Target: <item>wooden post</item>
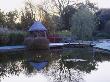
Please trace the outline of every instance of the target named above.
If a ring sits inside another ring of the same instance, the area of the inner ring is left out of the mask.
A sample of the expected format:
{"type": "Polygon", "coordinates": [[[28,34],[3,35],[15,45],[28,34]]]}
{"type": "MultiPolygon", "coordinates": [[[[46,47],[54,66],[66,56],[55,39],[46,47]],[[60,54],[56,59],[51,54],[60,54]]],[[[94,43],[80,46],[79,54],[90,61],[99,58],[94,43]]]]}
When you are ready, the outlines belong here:
{"type": "Polygon", "coordinates": [[[45,32],[44,30],[45,36],[46,39],[47,37],[46,30],[45,32]]]}
{"type": "Polygon", "coordinates": [[[39,37],[38,31],[37,33],[36,31],[37,37],[39,37]]]}

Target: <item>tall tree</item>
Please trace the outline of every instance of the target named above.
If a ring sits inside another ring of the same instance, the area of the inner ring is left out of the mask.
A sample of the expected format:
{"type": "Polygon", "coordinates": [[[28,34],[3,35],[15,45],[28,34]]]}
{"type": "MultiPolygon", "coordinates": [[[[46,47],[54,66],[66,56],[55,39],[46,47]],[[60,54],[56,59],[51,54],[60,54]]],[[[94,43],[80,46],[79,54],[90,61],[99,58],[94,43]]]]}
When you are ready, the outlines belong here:
{"type": "Polygon", "coordinates": [[[97,12],[96,13],[97,17],[99,17],[100,25],[99,23],[98,30],[101,31],[105,31],[102,29],[107,28],[105,26],[108,21],[110,21],[110,9],[101,9],[97,12]]]}
{"type": "Polygon", "coordinates": [[[54,15],[52,15],[43,8],[40,6],[39,9],[39,13],[38,11],[40,19],[39,20],[43,22],[43,23],[46,27],[47,28],[49,33],[54,33],[56,31],[58,24],[57,25],[58,16],[54,15]]]}
{"type": "Polygon", "coordinates": [[[65,7],[69,6],[71,1],[72,0],[51,0],[55,8],[57,9],[59,17],[60,17],[60,22],[59,20],[60,28],[66,27],[65,26],[63,19],[65,12],[65,7]]]}
{"type": "Polygon", "coordinates": [[[0,28],[1,26],[4,27],[6,23],[5,16],[4,11],[3,13],[0,9],[0,28]]]}
{"type": "Polygon", "coordinates": [[[73,36],[77,37],[79,39],[86,40],[87,39],[91,39],[92,38],[92,34],[94,30],[97,26],[97,22],[96,17],[94,13],[88,6],[89,5],[83,4],[81,4],[78,9],[76,13],[72,16],[72,23],[71,21],[72,25],[71,30],[73,36]]]}
{"type": "MultiPolygon", "coordinates": [[[[67,13],[71,13],[72,12],[67,11],[65,11],[69,9],[67,8],[68,6],[70,10],[71,10],[69,6],[70,5],[70,1],[72,0],[43,0],[42,3],[41,5],[40,3],[40,7],[38,4],[38,8],[39,12],[38,10],[39,14],[40,20],[43,18],[44,19],[43,22],[46,18],[45,24],[47,25],[48,24],[48,28],[52,30],[53,29],[55,30],[53,31],[58,30],[59,30],[63,28],[65,29],[64,27],[68,26],[66,24],[68,20],[69,22],[70,17],[69,14],[68,14],[69,18],[67,17],[67,13]],[[67,20],[65,19],[68,18],[67,20]],[[46,23],[47,21],[48,23],[46,23]]],[[[67,29],[69,28],[65,28],[67,29]]]]}
{"type": "Polygon", "coordinates": [[[70,30],[71,24],[70,22],[71,20],[72,15],[76,12],[76,9],[73,7],[75,6],[69,5],[65,7],[63,11],[62,22],[63,20],[64,26],[62,29],[66,30],[70,30]]]}
{"type": "Polygon", "coordinates": [[[16,9],[15,11],[11,11],[6,13],[6,24],[8,28],[15,29],[16,25],[17,17],[18,19],[18,13],[16,9]]]}
{"type": "Polygon", "coordinates": [[[26,30],[34,23],[35,19],[35,13],[33,9],[34,9],[34,6],[30,0],[29,0],[25,2],[25,6],[24,10],[21,11],[21,27],[24,29],[22,30],[26,30]]]}

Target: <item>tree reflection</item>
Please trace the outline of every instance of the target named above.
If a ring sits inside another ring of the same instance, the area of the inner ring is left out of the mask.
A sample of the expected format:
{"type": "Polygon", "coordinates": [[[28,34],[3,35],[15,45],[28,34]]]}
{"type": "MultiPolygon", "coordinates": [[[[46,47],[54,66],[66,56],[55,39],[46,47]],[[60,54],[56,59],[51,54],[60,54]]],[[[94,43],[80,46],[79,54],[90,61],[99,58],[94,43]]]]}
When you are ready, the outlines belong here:
{"type": "Polygon", "coordinates": [[[12,75],[19,75],[22,70],[21,69],[19,66],[19,64],[15,62],[11,63],[13,62],[10,62],[6,63],[0,63],[0,79],[2,76],[2,78],[6,77],[11,74],[12,75]]]}
{"type": "MultiPolygon", "coordinates": [[[[53,58],[54,54],[50,51],[40,50],[42,51],[38,51],[34,52],[32,51],[28,52],[16,53],[4,53],[0,54],[0,78],[6,77],[10,75],[19,75],[20,73],[24,73],[29,76],[30,75],[37,73],[37,71],[30,63],[30,62],[43,61],[49,61],[49,64],[51,64],[51,61],[55,60],[55,59],[60,57],[57,55],[54,57],[53,58]],[[51,59],[52,58],[54,59],[51,59]]],[[[58,54],[56,51],[55,54],[57,53],[58,55],[59,51],[58,50],[58,54]]]]}
{"type": "Polygon", "coordinates": [[[93,70],[96,70],[97,68],[97,64],[98,62],[96,58],[98,58],[99,55],[99,59],[101,59],[103,61],[102,59],[107,59],[106,56],[100,57],[102,56],[100,53],[100,55],[93,52],[93,49],[84,48],[82,49],[75,49],[69,50],[69,53],[67,49],[67,52],[66,50],[61,53],[60,56],[59,60],[53,61],[53,62],[48,69],[49,70],[47,74],[48,76],[52,76],[54,78],[54,82],[82,82],[83,80],[83,76],[86,74],[84,73],[89,73],[93,70]],[[63,61],[66,59],[83,59],[87,61],[76,61],[78,62],[70,61],[63,61]]]}
{"type": "Polygon", "coordinates": [[[78,70],[76,70],[72,68],[68,69],[63,63],[62,60],[55,60],[57,61],[53,61],[52,65],[50,65],[49,70],[47,74],[48,76],[52,76],[53,78],[53,82],[79,82],[84,79],[81,77],[83,76],[83,72],[82,72],[78,70]]]}
{"type": "Polygon", "coordinates": [[[16,55],[15,57],[15,53],[12,53],[11,55],[7,53],[8,54],[0,54],[0,78],[3,78],[8,76],[9,75],[19,75],[22,70],[20,67],[20,64],[21,58],[18,56],[20,56],[22,55],[17,56],[19,55],[16,55]],[[19,59],[19,63],[18,61],[19,59]]]}
{"type": "Polygon", "coordinates": [[[92,49],[85,48],[81,49],[77,49],[73,48],[75,49],[55,49],[48,51],[43,50],[39,51],[33,52],[11,53],[0,54],[0,78],[4,78],[10,75],[18,75],[18,77],[20,73],[23,73],[27,75],[27,76],[35,74],[39,72],[46,74],[48,76],[54,77],[53,78],[53,82],[79,82],[83,81],[83,75],[84,77],[85,73],[89,73],[93,70],[96,70],[97,68],[97,63],[100,62],[106,61],[110,61],[110,55],[108,54],[94,53],[92,50],[92,49]],[[29,63],[31,62],[35,62],[33,63],[40,62],[41,61],[48,61],[48,65],[43,69],[42,70],[38,70],[33,66],[29,63]],[[78,62],[72,61],[65,61],[65,59],[82,59],[87,61],[76,61],[78,62]]]}
{"type": "Polygon", "coordinates": [[[63,61],[66,67],[71,68],[77,69],[86,73],[90,73],[91,71],[96,69],[97,65],[97,63],[94,58],[94,54],[96,53],[94,53],[92,48],[84,48],[82,49],[75,49],[69,52],[70,53],[65,52],[67,53],[64,52],[64,54],[67,54],[65,55],[64,55],[62,59],[64,60],[65,59],[72,59],[70,58],[75,59],[82,59],[86,61],[76,61],[78,62],[71,61],[67,62],[63,61]]]}

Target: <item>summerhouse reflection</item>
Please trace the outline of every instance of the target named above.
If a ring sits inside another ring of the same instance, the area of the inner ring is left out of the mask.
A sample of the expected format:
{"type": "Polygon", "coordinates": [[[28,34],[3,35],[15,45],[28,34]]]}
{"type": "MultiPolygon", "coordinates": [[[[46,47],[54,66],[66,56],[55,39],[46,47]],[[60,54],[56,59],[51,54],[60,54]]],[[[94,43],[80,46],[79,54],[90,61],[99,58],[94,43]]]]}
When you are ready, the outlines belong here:
{"type": "Polygon", "coordinates": [[[87,73],[91,73],[92,70],[97,70],[97,63],[100,62],[106,61],[110,61],[110,55],[104,54],[106,55],[99,53],[94,53],[94,56],[91,52],[91,50],[86,49],[85,50],[86,52],[82,52],[80,51],[84,51],[84,49],[65,50],[63,49],[52,49],[54,50],[46,51],[45,50],[43,51],[30,52],[16,53],[6,54],[0,55],[0,78],[4,78],[9,75],[18,75],[18,77],[20,73],[22,73],[28,76],[34,75],[38,73],[40,73],[45,74],[45,75],[53,78],[53,82],[65,82],[63,81],[72,82],[81,82],[83,80],[83,76],[87,73]],[[81,60],[76,61],[78,59],[87,60],[85,61],[81,61],[81,60]],[[68,61],[66,60],[72,59],[74,59],[70,61],[68,61]],[[41,65],[40,67],[38,66],[41,65]],[[88,50],[88,53],[87,51],[88,50]],[[75,62],[74,60],[75,59],[75,62]]]}

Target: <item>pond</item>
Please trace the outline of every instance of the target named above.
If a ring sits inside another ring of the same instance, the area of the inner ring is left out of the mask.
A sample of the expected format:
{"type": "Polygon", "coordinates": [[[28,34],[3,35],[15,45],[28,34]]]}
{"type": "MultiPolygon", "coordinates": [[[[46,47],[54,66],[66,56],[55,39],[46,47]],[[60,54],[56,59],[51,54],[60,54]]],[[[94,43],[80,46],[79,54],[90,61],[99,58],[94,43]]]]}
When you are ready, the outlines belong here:
{"type": "Polygon", "coordinates": [[[29,51],[21,52],[5,53],[1,53],[0,56],[0,82],[110,82],[110,77],[109,79],[110,74],[110,70],[109,72],[110,66],[110,54],[108,54],[96,52],[91,48],[77,48],[69,49],[63,48],[65,49],[52,49],[48,51],[44,50],[37,51],[35,52],[29,51]]]}

